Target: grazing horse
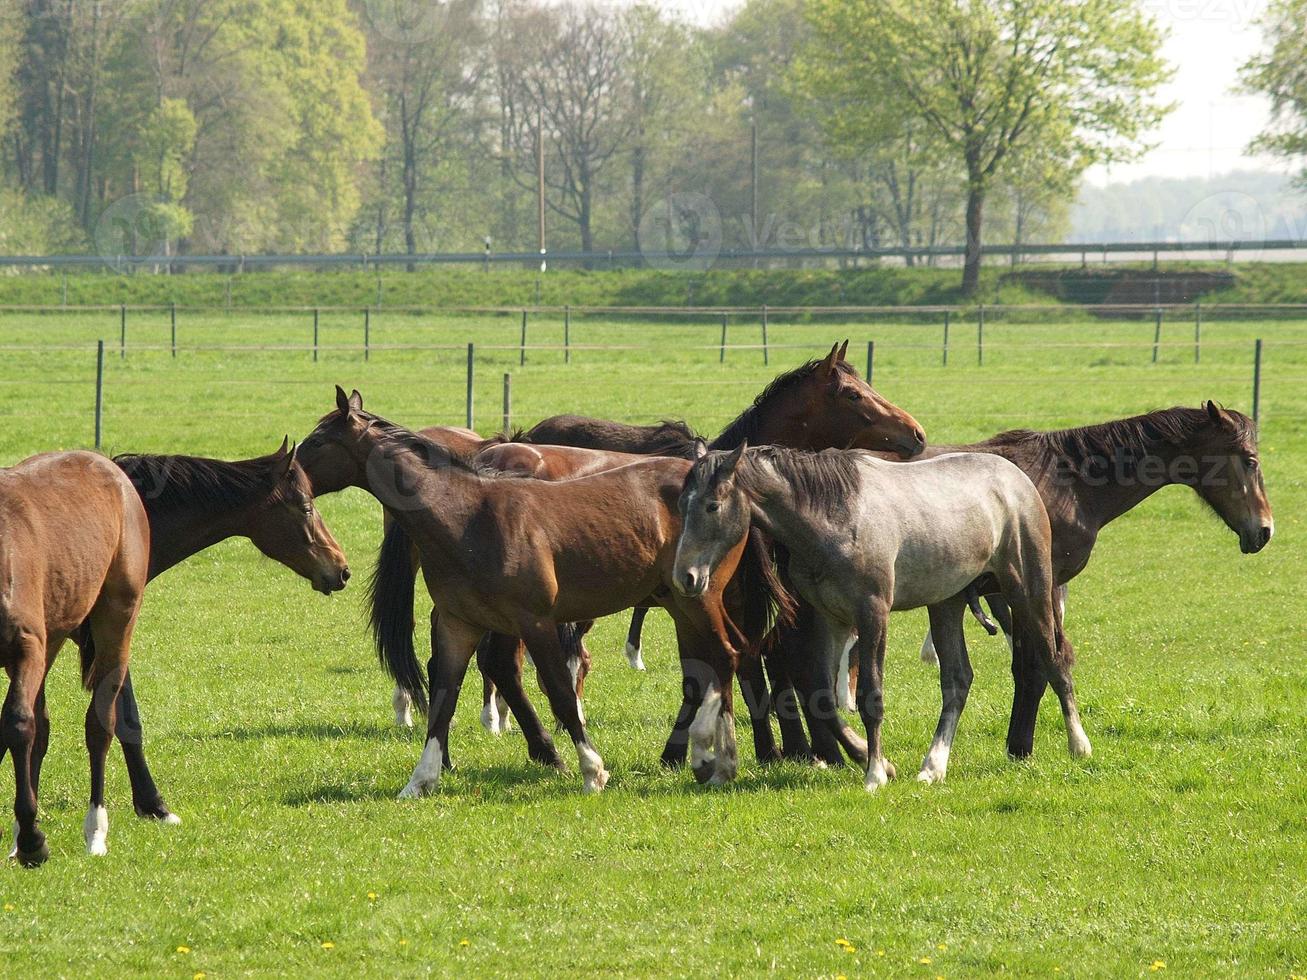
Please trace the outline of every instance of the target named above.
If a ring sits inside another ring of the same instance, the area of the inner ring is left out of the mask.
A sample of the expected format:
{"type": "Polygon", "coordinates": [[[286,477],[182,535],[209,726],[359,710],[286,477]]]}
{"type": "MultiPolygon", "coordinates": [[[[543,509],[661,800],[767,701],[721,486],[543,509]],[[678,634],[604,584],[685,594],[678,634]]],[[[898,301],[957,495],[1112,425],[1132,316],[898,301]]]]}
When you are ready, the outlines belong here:
{"type": "MultiPolygon", "coordinates": [[[[277,451],[267,456],[232,462],[178,455],[120,455],[114,461],[131,482],[143,502],[150,528],[149,581],[195,554],[233,536],[247,537],[262,553],[302,576],[324,595],[343,589],[351,576],[345,556],[315,508],[308,479],[287,439],[277,451]]],[[[126,672],[117,705],[117,734],[127,766],[136,815],[175,824],[181,820],[167,807],[149,769],[143,750],[143,731],[130,673],[126,672]]],[[[74,634],[85,659],[95,656],[93,632],[85,627],[74,634]]]]}
{"type": "MultiPolygon", "coordinates": [[[[743,445],[732,453],[712,452],[693,465],[678,503],[683,523],[673,571],[673,585],[684,596],[698,595],[731,542],[754,521],[788,552],[788,576],[816,613],[808,652],[829,684],[841,651],[856,630],[860,667],[858,705],[869,743],[865,787],[873,791],[895,773],[882,754],[883,664],[889,612],[931,606],[932,626],[945,619],[957,626],[936,636],[948,696],[919,779],[942,780],[972,674],[957,641],[968,588],[981,577],[993,581],[1013,612],[1016,646],[1043,669],[1061,699],[1072,755],[1089,756],[1091,747],[1081,728],[1069,670],[1058,660],[1060,623],[1053,601],[1052,541],[1048,518],[1036,488],[1018,467],[996,456],[957,453],[915,463],[889,463],[864,452],[832,450],[813,455],[774,447],[747,450],[743,445]]],[[[717,728],[718,693],[710,690],[692,726],[692,739],[717,728]]]]}
{"type": "Polygon", "coordinates": [[[115,705],[130,656],[130,645],[148,573],[150,531],[143,505],[128,478],[108,459],[85,451],[39,455],[0,472],[0,662],[9,677],[8,691],[0,716],[0,754],[12,753],[16,780],[14,857],[25,866],[41,865],[50,856],[46,838],[36,824],[40,774],[49,739],[49,720],[45,702],[45,679],[63,642],[84,623],[95,638],[95,655],[82,663],[82,682],[93,698],[85,718],[85,737],[90,763],[90,803],[82,830],[90,854],[107,854],[108,817],[104,805],[104,768],[115,725],[115,705]]]}
{"type": "MultiPolygon", "coordinates": [[[[955,452],[988,453],[1006,458],[1023,470],[1037,487],[1049,515],[1053,538],[1053,571],[1063,597],[1066,584],[1086,567],[1101,529],[1167,485],[1189,486],[1238,536],[1242,553],[1255,554],[1268,545],[1275,528],[1259,462],[1255,423],[1245,415],[1208,402],[1199,408],[1177,407],[1084,427],[1053,431],[1011,430],[979,443],[953,447],[931,447],[926,456],[955,452]]],[[[1014,647],[1013,671],[1015,687],[1007,744],[1008,752],[1017,759],[1031,755],[1039,704],[1047,685],[1038,664],[1017,655],[1014,647]]],[[[992,596],[989,603],[1011,641],[1011,618],[1001,599],[992,596]]],[[[937,656],[932,632],[923,645],[923,659],[933,663],[937,656]]],[[[1065,637],[1060,659],[1069,664],[1075,659],[1071,644],[1065,637]]]]}
{"type": "MultiPolygon", "coordinates": [[[[482,467],[417,434],[364,411],[361,396],[337,390],[337,408],[321,421],[302,446],[306,466],[344,472],[352,466],[351,483],[374,494],[394,518],[383,543],[372,587],[372,618],[380,655],[391,675],[420,700],[425,684],[413,647],[413,545],[421,555],[421,570],[433,605],[427,742],[402,797],[418,797],[437,789],[459,688],[475,648],[487,632],[524,639],[555,714],[575,743],[587,793],[601,791],[609,778],[579,712],[556,627],[617,612],[657,594],[673,614],[683,655],[706,664],[718,686],[729,685],[741,649],[766,631],[770,600],[784,595],[778,581],[739,587],[740,617],[728,614],[724,595],[746,550],[747,530],[728,552],[702,597],[686,600],[669,591],[673,547],[679,528],[674,505],[690,463],[681,459],[655,458],[568,482],[526,480],[482,467]]],[[[724,781],[734,776],[734,748],[723,743],[723,750],[695,773],[700,778],[724,781]]],[[[551,745],[531,741],[533,758],[557,758],[551,745]]],[[[529,740],[549,736],[523,728],[529,740]]]]}

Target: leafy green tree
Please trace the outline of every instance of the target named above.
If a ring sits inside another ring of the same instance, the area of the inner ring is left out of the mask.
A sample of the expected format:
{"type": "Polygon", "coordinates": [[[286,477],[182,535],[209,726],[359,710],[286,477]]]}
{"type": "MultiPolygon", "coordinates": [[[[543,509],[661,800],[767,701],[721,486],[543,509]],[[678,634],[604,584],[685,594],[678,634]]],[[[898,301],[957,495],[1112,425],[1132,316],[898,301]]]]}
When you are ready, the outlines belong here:
{"type": "Polygon", "coordinates": [[[875,131],[888,119],[924,125],[966,176],[964,295],[974,295],[979,281],[985,203],[1011,153],[1027,145],[1040,144],[1047,159],[1068,169],[1132,158],[1143,149],[1142,138],[1168,111],[1154,99],[1170,71],[1159,54],[1163,34],[1133,0],[964,0],[809,0],[808,11],[814,34],[810,53],[799,68],[800,82],[844,131],[875,131]]]}
{"type": "Polygon", "coordinates": [[[1241,69],[1241,79],[1245,90],[1270,96],[1273,112],[1272,125],[1253,142],[1251,148],[1304,162],[1299,181],[1307,186],[1307,32],[1303,29],[1307,21],[1307,0],[1273,0],[1260,22],[1268,49],[1250,60],[1241,69]]]}

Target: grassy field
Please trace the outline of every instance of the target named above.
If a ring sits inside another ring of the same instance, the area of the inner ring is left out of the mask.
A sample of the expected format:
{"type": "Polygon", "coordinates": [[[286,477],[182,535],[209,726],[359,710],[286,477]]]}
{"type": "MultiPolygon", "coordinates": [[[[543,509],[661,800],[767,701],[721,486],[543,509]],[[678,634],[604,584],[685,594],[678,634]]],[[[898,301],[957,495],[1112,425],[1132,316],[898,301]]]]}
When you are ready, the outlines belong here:
{"type": "MultiPolygon", "coordinates": [[[[170,829],[136,821],[116,749],[109,777],[110,856],[94,861],[81,851],[87,772],[80,725],[85,704],[68,651],[52,675],[53,741],[40,800],[54,858],[38,872],[0,867],[0,963],[6,976],[320,974],[747,974],[953,976],[1002,970],[1022,975],[1307,974],[1307,793],[1302,526],[1307,487],[1307,323],[1208,325],[1198,366],[1189,329],[1176,326],[1151,364],[1152,324],[986,325],[984,366],[978,366],[975,325],[954,325],[947,369],[938,325],[890,323],[773,324],[770,367],[757,349],[733,349],[719,365],[715,324],[576,323],[571,364],[562,364],[560,323],[537,324],[525,367],[518,364],[516,321],[378,316],[371,359],[363,363],[359,318],[325,317],[315,364],[304,317],[188,317],[176,360],[167,347],[167,316],[132,317],[126,358],[118,358],[116,316],[0,316],[0,463],[92,441],[96,338],[111,340],[105,383],[105,449],[243,456],[271,451],[286,432],[302,437],[332,404],[332,385],[358,386],[373,411],[412,425],[463,421],[466,342],[477,341],[477,425],[497,429],[502,374],[513,373],[514,424],[566,410],[637,420],[681,416],[708,433],[722,428],[773,374],[849,336],[859,364],[874,338],[876,387],[917,416],[935,443],[968,440],[1022,424],[1050,429],[1211,398],[1249,410],[1254,337],[1264,337],[1262,454],[1279,533],[1265,553],[1249,559],[1188,490],[1169,488],[1105,531],[1089,569],[1073,584],[1067,626],[1079,652],[1078,692],[1095,755],[1088,763],[1068,759],[1059,713],[1045,702],[1033,761],[1014,765],[1002,751],[1011,688],[1006,646],[971,630],[977,677],[944,786],[926,787],[906,778],[869,797],[855,772],[756,767],[742,730],[742,774],[734,787],[712,792],[656,763],[680,691],[669,619],[654,613],[646,630],[647,674],[631,673],[620,653],[625,617],[604,621],[591,636],[597,662],[586,691],[592,733],[614,777],[603,796],[582,798],[576,773],[564,778],[528,763],[520,736],[493,738],[477,725],[479,685],[468,685],[451,746],[458,768],[431,800],[396,802],[420,750],[420,737],[391,727],[389,695],[364,631],[361,588],[325,600],[244,542],[227,542],[167,574],[150,588],[134,650],[134,670],[156,776],[185,825],[170,829]]],[[[916,656],[926,617],[914,612],[894,619],[887,663],[887,753],[912,774],[938,717],[937,677],[916,656]]],[[[350,490],[320,504],[357,569],[370,567],[381,524],[372,498],[350,490]]],[[[757,329],[738,326],[733,343],[757,343],[757,329]]]]}

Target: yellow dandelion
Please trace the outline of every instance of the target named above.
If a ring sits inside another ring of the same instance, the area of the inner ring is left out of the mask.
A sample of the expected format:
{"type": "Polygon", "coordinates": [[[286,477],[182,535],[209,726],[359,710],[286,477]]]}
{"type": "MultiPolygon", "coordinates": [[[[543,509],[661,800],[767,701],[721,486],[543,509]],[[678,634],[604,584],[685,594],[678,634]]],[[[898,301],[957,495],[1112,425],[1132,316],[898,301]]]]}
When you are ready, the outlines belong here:
{"type": "Polygon", "coordinates": [[[836,980],[847,980],[846,976],[842,974],[838,974],[836,977],[836,980]]]}
{"type": "Polygon", "coordinates": [[[842,947],[846,952],[851,954],[857,951],[855,946],[849,944],[842,947]]]}
{"type": "Polygon", "coordinates": [[[459,941],[459,946],[465,948],[470,946],[470,939],[464,938],[459,941]]]}
{"type": "Polygon", "coordinates": [[[15,910],[16,906],[12,903],[4,903],[4,911],[11,912],[15,910]]]}
{"type": "Polygon", "coordinates": [[[1157,972],[1166,969],[1166,963],[1160,959],[1153,961],[1149,968],[1151,972],[1157,972]]]}
{"type": "Polygon", "coordinates": [[[198,972],[193,975],[193,980],[205,980],[206,976],[205,972],[198,972]]]}
{"type": "Polygon", "coordinates": [[[407,946],[408,944],[408,940],[406,939],[400,939],[399,941],[399,945],[402,946],[407,946]]]}
{"type": "Polygon", "coordinates": [[[373,891],[368,891],[367,896],[368,900],[372,902],[376,901],[378,897],[377,893],[373,891]]]}
{"type": "Polygon", "coordinates": [[[943,943],[939,943],[936,949],[942,952],[947,950],[947,945],[943,943]]]}
{"type": "Polygon", "coordinates": [[[335,948],[334,942],[328,941],[323,941],[320,946],[325,950],[330,950],[335,948]]]}
{"type": "Polygon", "coordinates": [[[932,959],[928,956],[924,956],[918,959],[918,963],[922,965],[929,965],[932,963],[932,959]]]}
{"type": "Polygon", "coordinates": [[[191,953],[191,947],[184,945],[180,945],[176,948],[176,952],[183,955],[191,953]]]}
{"type": "Polygon", "coordinates": [[[876,955],[879,957],[883,957],[886,955],[886,951],[882,948],[876,950],[876,955]]]}
{"type": "Polygon", "coordinates": [[[837,938],[835,941],[836,945],[843,947],[846,947],[850,945],[849,941],[844,938],[837,938]]]}

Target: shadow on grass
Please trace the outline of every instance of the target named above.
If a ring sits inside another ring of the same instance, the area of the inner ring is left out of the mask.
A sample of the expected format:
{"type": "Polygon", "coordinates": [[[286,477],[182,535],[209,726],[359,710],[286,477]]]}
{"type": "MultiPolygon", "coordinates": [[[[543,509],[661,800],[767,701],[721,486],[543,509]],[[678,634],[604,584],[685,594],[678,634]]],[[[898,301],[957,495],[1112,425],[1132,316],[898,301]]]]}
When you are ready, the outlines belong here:
{"type": "Polygon", "coordinates": [[[338,724],[323,722],[305,722],[289,724],[271,723],[252,726],[240,726],[208,733],[208,737],[220,740],[245,741],[259,741],[282,738],[303,738],[321,741],[338,740],[365,740],[387,742],[408,742],[416,740],[413,731],[392,725],[353,722],[338,724]]]}

